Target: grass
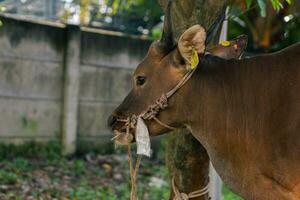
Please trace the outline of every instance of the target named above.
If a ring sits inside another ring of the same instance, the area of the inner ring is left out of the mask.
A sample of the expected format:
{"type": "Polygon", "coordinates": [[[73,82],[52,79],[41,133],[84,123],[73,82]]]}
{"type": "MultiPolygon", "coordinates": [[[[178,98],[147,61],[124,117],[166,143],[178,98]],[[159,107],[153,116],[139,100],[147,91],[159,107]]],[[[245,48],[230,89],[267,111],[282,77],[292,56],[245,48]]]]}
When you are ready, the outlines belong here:
{"type": "MultiPolygon", "coordinates": [[[[54,199],[63,200],[118,200],[127,200],[130,194],[129,171],[126,159],[126,155],[121,151],[112,155],[88,154],[82,154],[78,157],[62,157],[60,145],[55,142],[50,142],[44,145],[33,143],[25,144],[17,147],[12,145],[0,145],[0,200],[23,200],[27,199],[42,200],[54,199]]],[[[139,177],[139,195],[140,199],[167,199],[169,195],[169,189],[168,184],[163,180],[167,180],[167,172],[164,167],[162,160],[157,161],[144,160],[141,169],[139,177]],[[158,187],[154,185],[149,185],[154,176],[165,183],[158,187]]]]}
{"type": "MultiPolygon", "coordinates": [[[[71,159],[61,158],[51,162],[45,160],[29,159],[17,159],[10,161],[2,161],[0,164],[2,168],[0,171],[0,199],[60,199],[64,200],[68,199],[89,200],[101,199],[110,200],[127,200],[130,193],[130,187],[128,177],[128,168],[125,160],[125,156],[118,157],[111,159],[110,156],[102,156],[91,160],[84,158],[73,158],[71,159]]],[[[144,161],[139,178],[139,193],[140,199],[167,199],[169,192],[168,183],[158,187],[149,185],[154,171],[156,177],[162,180],[167,180],[167,175],[163,165],[155,166],[149,161],[144,161]]]]}
{"type": "MultiPolygon", "coordinates": [[[[24,199],[42,200],[54,199],[61,200],[127,200],[130,194],[129,171],[125,153],[120,152],[110,155],[86,154],[79,157],[73,157],[67,158],[60,155],[60,146],[53,141],[45,145],[40,145],[32,143],[21,147],[5,146],[6,149],[0,149],[0,200],[26,200],[24,199]]],[[[153,200],[168,199],[170,190],[168,182],[168,176],[167,171],[164,165],[163,153],[160,153],[156,158],[151,160],[145,159],[143,160],[138,180],[138,189],[139,199],[148,200],[153,200]]],[[[223,191],[224,200],[238,200],[242,199],[234,195],[224,186],[223,191]]]]}

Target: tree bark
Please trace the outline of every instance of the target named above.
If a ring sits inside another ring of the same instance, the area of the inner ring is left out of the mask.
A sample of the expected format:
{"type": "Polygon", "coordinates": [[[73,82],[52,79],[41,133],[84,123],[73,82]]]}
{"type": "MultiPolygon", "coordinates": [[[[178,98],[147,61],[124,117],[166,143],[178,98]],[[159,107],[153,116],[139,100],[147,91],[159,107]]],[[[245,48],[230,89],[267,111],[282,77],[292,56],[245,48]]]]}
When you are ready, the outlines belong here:
{"type": "MultiPolygon", "coordinates": [[[[174,33],[174,38],[177,42],[182,33],[187,29],[193,25],[198,24],[202,26],[207,30],[211,24],[215,21],[217,17],[221,15],[224,10],[224,8],[227,4],[227,0],[192,0],[173,0],[171,10],[172,25],[174,33]]],[[[158,0],[159,3],[164,11],[166,7],[168,0],[158,0]]]]}
{"type": "MultiPolygon", "coordinates": [[[[203,188],[208,184],[209,178],[209,158],[205,149],[187,130],[178,130],[180,131],[175,131],[169,134],[167,138],[166,155],[166,164],[169,170],[170,177],[175,179],[176,184],[180,192],[189,193],[203,188]]],[[[224,10],[224,6],[227,6],[227,1],[221,0],[173,0],[171,10],[171,16],[174,39],[177,42],[181,34],[192,25],[199,24],[207,30],[210,26],[224,10]]],[[[161,7],[165,10],[168,0],[158,0],[161,7]]],[[[196,200],[201,200],[208,199],[208,195],[192,199],[196,200]]],[[[171,191],[170,199],[173,199],[173,192],[171,191]]]]}
{"type": "MultiPolygon", "coordinates": [[[[191,135],[189,131],[185,130],[179,130],[171,133],[167,136],[166,157],[166,164],[169,170],[170,178],[175,178],[175,182],[177,186],[179,191],[187,194],[194,191],[204,188],[208,184],[209,180],[209,158],[206,151],[202,145],[191,135]]],[[[208,195],[192,199],[196,200],[204,200],[208,199],[208,195]]],[[[174,194],[172,188],[170,198],[173,199],[174,194]]]]}

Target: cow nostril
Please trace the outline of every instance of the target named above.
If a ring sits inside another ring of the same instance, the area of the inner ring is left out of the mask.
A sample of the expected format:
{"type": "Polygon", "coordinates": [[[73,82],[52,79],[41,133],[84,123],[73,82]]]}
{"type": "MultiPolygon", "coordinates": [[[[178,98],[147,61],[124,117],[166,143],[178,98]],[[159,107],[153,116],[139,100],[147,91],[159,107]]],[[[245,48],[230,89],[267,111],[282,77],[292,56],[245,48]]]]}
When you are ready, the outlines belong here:
{"type": "Polygon", "coordinates": [[[117,118],[115,116],[111,115],[108,119],[107,124],[109,127],[113,127],[116,122],[117,124],[117,118]]]}

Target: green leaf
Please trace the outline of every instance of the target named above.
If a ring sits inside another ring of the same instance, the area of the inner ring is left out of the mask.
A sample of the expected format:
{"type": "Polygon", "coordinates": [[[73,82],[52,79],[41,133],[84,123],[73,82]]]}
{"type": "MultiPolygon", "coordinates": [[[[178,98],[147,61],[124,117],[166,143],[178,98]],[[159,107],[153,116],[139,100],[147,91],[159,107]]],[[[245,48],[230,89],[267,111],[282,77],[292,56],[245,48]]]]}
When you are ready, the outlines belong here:
{"type": "Polygon", "coordinates": [[[0,19],[0,28],[3,24],[1,20],[0,19]]]}
{"type": "Polygon", "coordinates": [[[246,5],[247,9],[249,9],[253,1],[254,0],[246,0],[246,5]]]}
{"type": "Polygon", "coordinates": [[[262,17],[266,17],[266,2],[263,0],[257,0],[257,2],[259,6],[260,10],[260,14],[262,17]]]}
{"type": "Polygon", "coordinates": [[[290,4],[293,2],[290,0],[286,0],[287,3],[290,4]]]}
{"type": "Polygon", "coordinates": [[[272,5],[274,9],[278,11],[283,7],[279,0],[271,0],[272,5]]]}

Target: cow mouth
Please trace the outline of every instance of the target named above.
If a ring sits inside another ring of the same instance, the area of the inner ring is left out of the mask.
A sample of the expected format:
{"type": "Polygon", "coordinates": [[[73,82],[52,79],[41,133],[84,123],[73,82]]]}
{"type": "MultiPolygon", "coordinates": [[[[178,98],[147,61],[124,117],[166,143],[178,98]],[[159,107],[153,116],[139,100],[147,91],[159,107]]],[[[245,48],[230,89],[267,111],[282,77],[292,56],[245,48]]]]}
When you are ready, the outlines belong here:
{"type": "Polygon", "coordinates": [[[132,133],[120,132],[116,130],[114,132],[114,137],[110,140],[114,141],[116,145],[128,145],[132,143],[133,143],[134,139],[134,137],[132,133]]]}
{"type": "Polygon", "coordinates": [[[135,132],[134,128],[127,128],[125,123],[121,123],[123,124],[120,128],[114,127],[113,132],[114,136],[110,139],[115,142],[116,145],[128,145],[134,142],[135,140],[135,132]]]}

